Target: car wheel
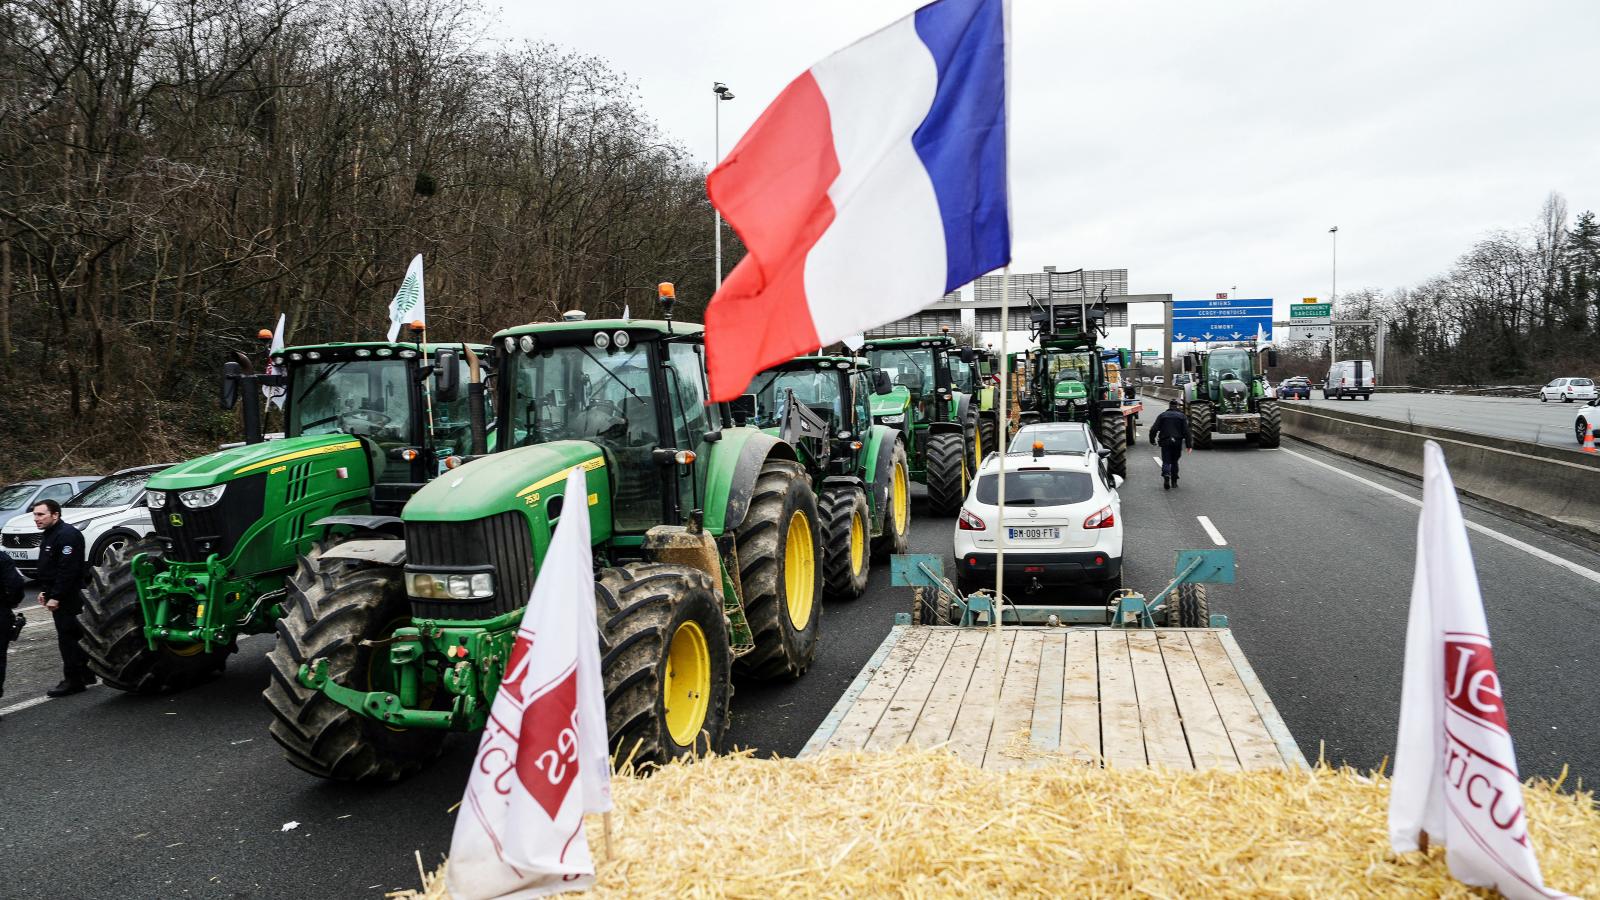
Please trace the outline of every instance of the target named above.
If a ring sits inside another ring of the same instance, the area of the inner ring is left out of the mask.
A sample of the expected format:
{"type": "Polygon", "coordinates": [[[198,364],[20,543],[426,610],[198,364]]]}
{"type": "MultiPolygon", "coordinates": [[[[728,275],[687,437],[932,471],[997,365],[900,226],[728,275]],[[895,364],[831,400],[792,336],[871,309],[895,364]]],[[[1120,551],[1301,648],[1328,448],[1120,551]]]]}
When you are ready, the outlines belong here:
{"type": "Polygon", "coordinates": [[[1540,399],[1541,403],[1548,402],[1548,397],[1541,393],[1540,399]]]}
{"type": "Polygon", "coordinates": [[[132,535],[122,532],[115,532],[100,539],[93,549],[90,555],[90,565],[98,567],[111,558],[113,554],[118,554],[135,539],[132,535]]]}
{"type": "Polygon", "coordinates": [[[1588,428],[1588,424],[1585,418],[1581,416],[1576,420],[1575,427],[1575,433],[1578,444],[1582,446],[1588,428]]]}
{"type": "Polygon", "coordinates": [[[1570,403],[1573,399],[1569,396],[1562,396],[1562,403],[1570,403]]]}

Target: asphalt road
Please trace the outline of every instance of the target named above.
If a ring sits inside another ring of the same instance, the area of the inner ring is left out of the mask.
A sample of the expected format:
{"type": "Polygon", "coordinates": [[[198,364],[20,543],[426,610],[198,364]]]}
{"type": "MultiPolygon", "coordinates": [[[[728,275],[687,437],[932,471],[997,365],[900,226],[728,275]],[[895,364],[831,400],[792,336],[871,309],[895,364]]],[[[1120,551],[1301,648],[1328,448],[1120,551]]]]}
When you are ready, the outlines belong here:
{"type": "MultiPolygon", "coordinates": [[[[103,689],[21,708],[59,677],[53,634],[47,621],[30,626],[10,656],[12,671],[0,709],[0,860],[0,895],[8,897],[185,897],[373,896],[416,884],[414,850],[432,865],[446,849],[475,740],[455,737],[438,765],[398,787],[368,788],[318,782],[286,764],[266,732],[268,717],[258,695],[267,677],[265,638],[247,640],[225,677],[182,695],[134,698],[103,689]]],[[[1206,516],[1239,557],[1239,583],[1213,591],[1213,611],[1228,614],[1235,633],[1307,756],[1372,768],[1392,754],[1416,522],[1418,489],[1412,483],[1293,442],[1266,452],[1223,437],[1215,449],[1186,456],[1181,490],[1162,492],[1151,453],[1138,454],[1123,496],[1129,586],[1153,589],[1170,577],[1174,549],[1212,543],[1196,516],[1206,516]]],[[[1470,507],[1467,517],[1500,535],[1582,567],[1577,573],[1478,531],[1471,538],[1524,775],[1555,775],[1566,762],[1589,785],[1600,775],[1600,667],[1591,630],[1600,614],[1600,556],[1470,507]]],[[[737,684],[732,741],[764,753],[796,753],[910,601],[907,591],[888,588],[881,569],[862,599],[827,607],[818,657],[809,674],[789,685],[737,684]]],[[[950,522],[923,517],[913,524],[913,552],[948,552],[950,522]]]]}
{"type": "Polygon", "coordinates": [[[1575,439],[1574,422],[1582,403],[1542,402],[1536,397],[1520,398],[1464,396],[1433,394],[1377,393],[1368,401],[1357,398],[1321,400],[1321,391],[1314,389],[1312,401],[1288,400],[1289,404],[1339,408],[1355,413],[1409,422],[1419,425],[1450,428],[1481,434],[1576,450],[1580,446],[1575,439]]]}

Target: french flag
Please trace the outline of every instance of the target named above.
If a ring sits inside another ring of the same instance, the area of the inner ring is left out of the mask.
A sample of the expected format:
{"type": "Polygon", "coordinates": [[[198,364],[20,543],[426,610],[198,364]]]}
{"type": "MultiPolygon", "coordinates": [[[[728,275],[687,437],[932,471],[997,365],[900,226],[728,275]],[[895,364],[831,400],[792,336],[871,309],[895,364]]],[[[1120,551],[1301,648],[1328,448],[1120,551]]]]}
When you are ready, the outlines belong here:
{"type": "Polygon", "coordinates": [[[738,397],[758,371],[918,311],[952,290],[1011,261],[1006,129],[1009,0],[938,0],[821,61],[788,85],[708,178],[708,196],[744,241],[748,254],[728,276],[706,309],[707,362],[713,402],[738,397]]]}

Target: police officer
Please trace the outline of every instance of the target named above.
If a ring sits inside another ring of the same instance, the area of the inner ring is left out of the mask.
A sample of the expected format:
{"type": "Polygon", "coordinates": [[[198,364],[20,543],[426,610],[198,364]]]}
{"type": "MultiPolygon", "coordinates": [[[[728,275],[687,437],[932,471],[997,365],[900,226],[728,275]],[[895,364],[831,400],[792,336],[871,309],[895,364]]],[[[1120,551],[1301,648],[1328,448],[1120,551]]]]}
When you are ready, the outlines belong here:
{"type": "Polygon", "coordinates": [[[9,556],[0,553],[0,697],[3,697],[6,671],[6,658],[9,643],[19,637],[24,620],[21,615],[13,612],[23,599],[26,580],[9,556]]]}
{"type": "Polygon", "coordinates": [[[1176,486],[1179,478],[1179,461],[1186,447],[1192,450],[1192,440],[1187,419],[1177,400],[1171,400],[1168,409],[1156,417],[1149,432],[1149,440],[1152,445],[1159,443],[1161,450],[1163,485],[1165,490],[1176,486]]]}
{"type": "Polygon", "coordinates": [[[62,697],[81,692],[96,680],[88,668],[86,655],[80,644],[83,634],[78,618],[83,602],[81,593],[84,570],[84,538],[77,528],[61,519],[61,507],[56,501],[47,499],[36,503],[31,510],[35,524],[43,532],[36,578],[44,587],[37,596],[39,604],[52,612],[64,669],[64,681],[45,693],[51,697],[62,697]]]}

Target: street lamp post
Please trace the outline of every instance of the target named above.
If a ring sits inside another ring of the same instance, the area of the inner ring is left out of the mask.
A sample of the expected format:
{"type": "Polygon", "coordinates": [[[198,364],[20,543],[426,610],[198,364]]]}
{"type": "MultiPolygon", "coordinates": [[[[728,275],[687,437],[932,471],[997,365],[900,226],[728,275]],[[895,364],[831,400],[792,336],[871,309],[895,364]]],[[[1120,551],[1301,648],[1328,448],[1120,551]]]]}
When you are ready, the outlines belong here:
{"type": "Polygon", "coordinates": [[[1329,229],[1332,242],[1332,259],[1330,309],[1330,343],[1329,347],[1330,357],[1329,364],[1330,370],[1336,356],[1336,342],[1337,334],[1336,325],[1332,324],[1336,319],[1337,285],[1337,234],[1340,228],[1336,225],[1329,229]]]}
{"type": "MultiPolygon", "coordinates": [[[[714,82],[713,92],[716,98],[714,102],[714,151],[713,168],[720,162],[720,102],[734,99],[735,95],[724,83],[714,82]]],[[[715,288],[720,289],[722,278],[721,222],[720,211],[714,208],[715,227],[714,244],[715,288]]]]}

